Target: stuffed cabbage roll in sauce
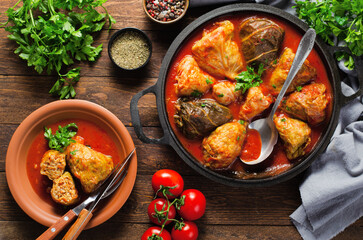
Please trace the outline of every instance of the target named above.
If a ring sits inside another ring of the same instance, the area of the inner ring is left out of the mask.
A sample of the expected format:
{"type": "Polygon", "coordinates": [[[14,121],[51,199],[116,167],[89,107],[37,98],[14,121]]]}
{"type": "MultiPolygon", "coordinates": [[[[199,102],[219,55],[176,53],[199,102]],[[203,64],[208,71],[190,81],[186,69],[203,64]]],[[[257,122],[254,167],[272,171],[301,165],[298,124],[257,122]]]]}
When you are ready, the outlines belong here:
{"type": "Polygon", "coordinates": [[[241,91],[235,91],[235,88],[236,84],[229,81],[222,81],[213,85],[212,95],[216,100],[219,103],[224,105],[228,105],[237,100],[242,96],[241,91]]]}
{"type": "Polygon", "coordinates": [[[176,86],[176,92],[178,96],[200,96],[206,92],[212,87],[212,83],[214,82],[214,78],[200,69],[197,63],[192,56],[188,55],[181,60],[177,70],[176,81],[177,81],[176,86]]]}
{"type": "Polygon", "coordinates": [[[245,101],[241,106],[239,114],[239,117],[244,120],[248,120],[256,116],[261,113],[268,108],[274,100],[272,96],[268,93],[264,93],[263,89],[259,86],[260,87],[253,87],[248,90],[247,96],[245,101]]]}
{"type": "Polygon", "coordinates": [[[62,176],[54,180],[53,183],[51,191],[51,196],[54,201],[58,203],[66,206],[71,205],[75,203],[79,200],[79,197],[77,189],[76,189],[74,181],[70,173],[66,171],[62,176]]]}
{"type": "Polygon", "coordinates": [[[186,101],[179,99],[176,105],[176,113],[174,117],[174,120],[177,126],[182,132],[186,137],[192,139],[201,138],[207,135],[217,127],[231,120],[233,116],[232,115],[230,109],[224,106],[219,104],[211,99],[202,99],[191,101],[186,101]]]}
{"type": "Polygon", "coordinates": [[[242,146],[246,136],[246,129],[247,125],[244,121],[243,125],[239,122],[230,122],[232,123],[227,123],[219,127],[214,131],[207,137],[203,139],[202,145],[203,151],[204,165],[212,169],[224,169],[228,167],[240,154],[242,150],[242,146]]]}
{"type": "Polygon", "coordinates": [[[105,179],[111,172],[113,168],[113,162],[112,158],[94,150],[80,143],[76,142],[77,143],[72,143],[67,147],[65,152],[67,157],[67,162],[70,169],[73,175],[80,180],[80,182],[85,193],[90,193],[97,189],[99,183],[105,179]]]}
{"type": "Polygon", "coordinates": [[[218,22],[214,24],[218,27],[210,32],[204,31],[202,39],[198,41],[194,44],[192,48],[192,52],[193,56],[201,68],[214,76],[222,78],[226,77],[232,80],[242,71],[243,64],[242,59],[237,43],[233,41],[234,35],[234,26],[231,21],[225,20],[227,21],[218,22]]]}
{"type": "Polygon", "coordinates": [[[291,160],[299,157],[305,155],[305,149],[311,141],[311,128],[305,122],[295,119],[291,118],[286,114],[282,113],[278,113],[274,115],[273,120],[277,129],[278,133],[284,144],[284,148],[287,158],[291,160]]]}
{"type": "Polygon", "coordinates": [[[241,23],[240,27],[240,31],[241,47],[243,53],[247,64],[255,64],[257,65],[262,64],[266,65],[277,58],[277,54],[280,47],[284,38],[284,30],[272,21],[264,18],[250,18],[241,23]]]}
{"type": "Polygon", "coordinates": [[[328,100],[325,93],[326,91],[326,85],[319,83],[314,83],[302,87],[301,91],[297,91],[291,94],[283,103],[283,108],[285,112],[294,117],[307,122],[312,125],[316,125],[320,123],[325,120],[326,114],[326,109],[328,104],[328,100]]]}
{"type": "MultiPolygon", "coordinates": [[[[296,54],[289,48],[285,48],[279,59],[275,69],[272,72],[269,84],[274,95],[278,95],[286,79],[294,58],[296,54]]],[[[297,87],[305,84],[315,79],[317,74],[315,68],[311,66],[308,60],[305,61],[290,85],[286,93],[290,93],[294,91],[297,87]]]]}
{"type": "Polygon", "coordinates": [[[43,175],[46,175],[50,180],[54,180],[62,176],[66,166],[66,158],[65,154],[55,150],[48,150],[43,156],[40,165],[41,171],[39,172],[43,175]]]}

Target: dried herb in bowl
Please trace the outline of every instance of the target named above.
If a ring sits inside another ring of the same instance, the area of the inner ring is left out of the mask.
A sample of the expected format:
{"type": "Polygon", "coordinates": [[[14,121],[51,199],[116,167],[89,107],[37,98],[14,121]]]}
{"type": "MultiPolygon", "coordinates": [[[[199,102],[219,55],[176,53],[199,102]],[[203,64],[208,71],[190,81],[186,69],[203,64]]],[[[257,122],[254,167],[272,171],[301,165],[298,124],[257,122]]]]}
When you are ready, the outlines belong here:
{"type": "Polygon", "coordinates": [[[109,54],[112,61],[118,66],[123,69],[130,70],[134,70],[143,67],[148,61],[150,57],[151,53],[151,42],[144,33],[140,30],[133,28],[125,28],[115,33],[115,35],[111,38],[109,46],[109,54]]]}

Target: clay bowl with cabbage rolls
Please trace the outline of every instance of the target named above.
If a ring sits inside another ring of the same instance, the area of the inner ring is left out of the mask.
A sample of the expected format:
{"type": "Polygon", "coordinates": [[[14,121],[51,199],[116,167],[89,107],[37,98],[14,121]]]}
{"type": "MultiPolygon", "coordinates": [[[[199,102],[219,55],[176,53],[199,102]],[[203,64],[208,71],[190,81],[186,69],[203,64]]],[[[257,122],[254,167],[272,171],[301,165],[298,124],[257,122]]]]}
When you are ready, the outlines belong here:
{"type": "MultiPolygon", "coordinates": [[[[81,100],[62,100],[50,103],[39,108],[29,115],[16,130],[9,144],[6,157],[6,177],[11,192],[18,205],[34,220],[48,227],[52,225],[69,210],[77,205],[90,195],[109,174],[113,167],[124,159],[135,146],[127,130],[118,118],[108,110],[92,102],[81,100]],[[69,142],[61,148],[53,149],[55,142],[69,142]],[[50,134],[54,136],[58,135],[63,137],[49,139],[50,134]],[[68,135],[72,139],[67,139],[68,135]]],[[[130,161],[128,173],[120,187],[109,197],[101,202],[94,211],[94,216],[85,228],[91,228],[97,226],[110,218],[123,206],[131,192],[136,178],[137,164],[136,154],[130,161]]]]}
{"type": "MultiPolygon", "coordinates": [[[[258,131],[248,128],[248,124],[253,120],[267,116],[287,76],[300,40],[308,26],[297,18],[277,8],[258,4],[234,4],[214,10],[200,17],[184,29],[172,43],[163,60],[158,81],[155,85],[136,94],[131,101],[131,112],[133,124],[137,135],[144,143],[169,144],[187,164],[201,174],[217,182],[232,186],[264,186],[279,183],[295,176],[305,170],[319,155],[326,147],[336,127],[341,107],[361,94],[361,89],[351,96],[345,96],[341,93],[340,76],[333,56],[334,52],[343,50],[340,48],[327,46],[318,38],[312,51],[289,87],[282,102],[274,116],[274,122],[279,134],[279,139],[271,155],[262,163],[251,166],[241,162],[257,159],[260,153],[260,139],[258,131]],[[159,139],[148,138],[143,133],[137,107],[138,99],[149,92],[156,95],[159,118],[165,135],[159,139]]],[[[356,58],[357,69],[362,69],[362,61],[356,58]]],[[[362,70],[358,79],[363,82],[362,70]]]]}

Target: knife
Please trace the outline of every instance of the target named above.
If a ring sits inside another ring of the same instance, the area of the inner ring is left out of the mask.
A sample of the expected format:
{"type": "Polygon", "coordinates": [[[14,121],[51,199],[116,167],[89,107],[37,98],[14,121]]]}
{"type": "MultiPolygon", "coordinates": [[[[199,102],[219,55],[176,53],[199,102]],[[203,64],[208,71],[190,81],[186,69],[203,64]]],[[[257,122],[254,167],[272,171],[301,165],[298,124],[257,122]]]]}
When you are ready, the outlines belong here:
{"type": "Polygon", "coordinates": [[[116,165],[116,166],[111,173],[103,182],[97,191],[93,193],[85,200],[77,206],[70,210],[64,215],[60,218],[40,236],[35,240],[51,240],[73,220],[77,216],[79,217],[67,233],[63,239],[76,239],[80,233],[82,231],[93,215],[91,213],[100,200],[105,198],[112,194],[120,185],[124,179],[127,173],[123,174],[125,171],[126,167],[125,167],[135,150],[135,147],[126,158],[122,165],[116,165]],[[89,211],[85,208],[92,203],[89,211]],[[71,238],[65,238],[67,237],[73,237],[71,238]]]}

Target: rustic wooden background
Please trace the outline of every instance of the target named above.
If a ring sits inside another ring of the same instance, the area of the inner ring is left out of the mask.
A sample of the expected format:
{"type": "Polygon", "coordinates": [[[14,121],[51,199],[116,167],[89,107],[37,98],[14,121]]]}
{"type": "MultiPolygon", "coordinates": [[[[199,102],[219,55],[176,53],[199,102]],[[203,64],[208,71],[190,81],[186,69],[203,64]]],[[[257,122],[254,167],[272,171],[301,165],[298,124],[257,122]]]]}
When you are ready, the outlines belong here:
{"type": "MultiPolygon", "coordinates": [[[[142,9],[141,0],[109,0],[105,5],[117,22],[110,32],[104,30],[96,38],[96,43],[104,43],[104,49],[99,60],[94,64],[80,63],[74,65],[82,67],[81,73],[82,77],[76,88],[77,98],[91,101],[103,106],[115,114],[124,124],[130,132],[138,151],[138,174],[132,194],[122,209],[104,224],[83,232],[79,239],[138,239],[150,225],[147,214],[147,207],[151,200],[152,192],[150,183],[152,174],[158,169],[169,168],[178,171],[185,178],[185,187],[200,189],[207,197],[207,207],[205,216],[196,222],[200,232],[200,239],[216,240],[227,239],[302,239],[288,217],[301,203],[298,187],[303,178],[302,174],[291,180],[273,187],[247,189],[227,187],[213,182],[201,176],[185,164],[169,146],[143,144],[136,136],[132,127],[129,106],[132,95],[154,84],[157,80],[162,59],[170,44],[180,31],[197,17],[216,7],[206,7],[188,10],[186,18],[172,27],[158,25],[147,19],[142,9]],[[131,73],[117,70],[111,63],[107,54],[107,44],[111,34],[122,27],[135,27],[144,30],[153,42],[152,59],[146,68],[139,72],[131,73]]],[[[39,75],[17,56],[13,52],[17,46],[6,38],[7,34],[2,28],[0,34],[0,229],[0,239],[34,239],[43,232],[46,228],[31,219],[22,211],[14,200],[7,185],[5,174],[5,158],[8,145],[13,133],[21,122],[32,112],[45,104],[57,100],[47,93],[55,80],[55,76],[39,75]]],[[[154,95],[147,95],[139,101],[139,108],[144,129],[148,136],[160,137],[162,133],[159,124],[154,95]]],[[[363,239],[363,221],[361,218],[334,239],[363,239]]],[[[0,13],[2,13],[15,4],[16,0],[1,0],[0,13]]],[[[0,17],[0,22],[5,22],[6,18],[3,13],[0,17]]]]}

